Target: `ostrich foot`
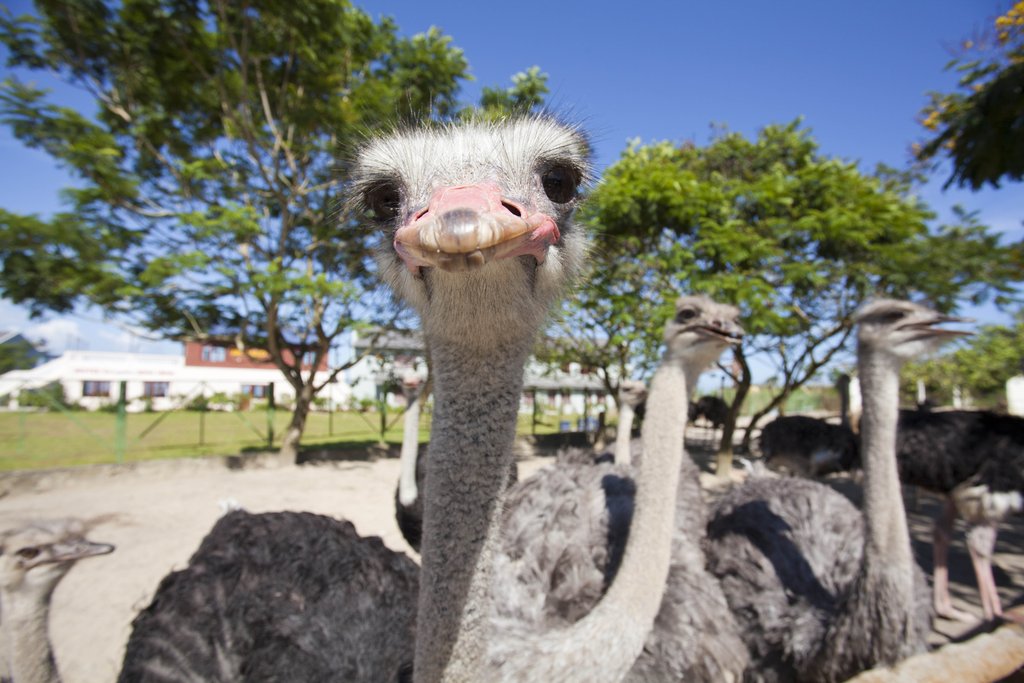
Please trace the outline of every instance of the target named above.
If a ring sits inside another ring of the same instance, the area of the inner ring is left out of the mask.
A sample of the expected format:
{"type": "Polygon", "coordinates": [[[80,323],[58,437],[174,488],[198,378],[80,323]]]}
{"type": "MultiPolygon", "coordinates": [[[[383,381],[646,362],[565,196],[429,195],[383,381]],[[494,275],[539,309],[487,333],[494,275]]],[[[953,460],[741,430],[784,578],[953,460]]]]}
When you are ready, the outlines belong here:
{"type": "Polygon", "coordinates": [[[1024,625],[1024,604],[1007,610],[998,616],[997,619],[1009,623],[1014,623],[1024,625]]]}
{"type": "Polygon", "coordinates": [[[970,613],[958,609],[949,604],[941,605],[936,603],[933,607],[935,616],[952,621],[967,623],[979,623],[981,620],[976,616],[970,613]]]}

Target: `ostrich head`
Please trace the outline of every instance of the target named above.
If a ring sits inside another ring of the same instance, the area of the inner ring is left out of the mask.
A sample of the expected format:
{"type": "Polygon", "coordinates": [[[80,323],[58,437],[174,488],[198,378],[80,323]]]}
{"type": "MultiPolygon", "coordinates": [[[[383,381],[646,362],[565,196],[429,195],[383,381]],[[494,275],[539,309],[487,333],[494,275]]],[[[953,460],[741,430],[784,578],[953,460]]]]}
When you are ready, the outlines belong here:
{"type": "Polygon", "coordinates": [[[112,552],[115,546],[88,541],[84,536],[85,527],[79,520],[56,520],[36,522],[18,529],[9,531],[0,536],[0,589],[34,594],[44,598],[50,594],[58,583],[77,560],[112,552]]]}
{"type": "Polygon", "coordinates": [[[526,117],[496,123],[480,122],[429,130],[414,130],[374,140],[364,148],[355,163],[356,195],[372,224],[383,236],[376,255],[383,277],[395,292],[419,311],[428,336],[465,342],[497,340],[523,333],[531,337],[569,280],[579,271],[586,247],[586,236],[570,222],[578,200],[579,187],[589,178],[588,146],[580,131],[543,117],[526,117]]]}
{"type": "Polygon", "coordinates": [[[871,348],[877,352],[882,353],[898,364],[915,358],[934,350],[949,339],[972,334],[968,331],[939,328],[940,324],[954,322],[970,322],[970,319],[940,314],[924,306],[901,300],[881,299],[862,306],[853,316],[853,322],[858,325],[858,346],[871,348]]]}
{"type": "Polygon", "coordinates": [[[647,396],[647,388],[644,382],[637,380],[623,380],[619,386],[619,399],[621,405],[628,405],[635,408],[645,401],[647,396]]]}
{"type": "Polygon", "coordinates": [[[688,374],[695,375],[715,361],[726,347],[741,343],[744,332],[738,321],[740,312],[736,307],[716,302],[704,295],[686,295],[676,300],[675,315],[666,325],[664,336],[669,355],[679,358],[686,358],[689,365],[688,374]]]}

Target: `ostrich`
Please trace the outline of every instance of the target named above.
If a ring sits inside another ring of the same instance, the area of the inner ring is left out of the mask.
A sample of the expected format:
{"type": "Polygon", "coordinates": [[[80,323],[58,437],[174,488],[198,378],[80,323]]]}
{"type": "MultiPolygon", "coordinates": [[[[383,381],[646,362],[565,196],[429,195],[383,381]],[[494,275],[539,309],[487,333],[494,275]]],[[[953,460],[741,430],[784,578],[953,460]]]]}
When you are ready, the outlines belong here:
{"type": "Polygon", "coordinates": [[[227,515],[217,525],[183,574],[171,576],[133,626],[121,682],[166,679],[207,680],[392,680],[403,671],[412,637],[407,615],[416,610],[415,675],[418,681],[455,679],[482,655],[481,631],[493,546],[491,537],[510,466],[523,368],[528,352],[551,307],[580,267],[587,239],[571,222],[579,186],[589,173],[586,142],[578,131],[547,118],[523,118],[496,122],[400,131],[368,141],[352,164],[352,210],[365,213],[366,226],[382,236],[377,258],[383,278],[419,312],[431,358],[435,404],[423,494],[425,515],[419,597],[414,597],[411,562],[384,550],[377,540],[360,538],[346,525],[299,513],[280,513],[285,517],[227,515]],[[247,624],[250,611],[260,617],[257,641],[247,624]],[[228,591],[232,586],[263,586],[269,590],[228,591]],[[252,657],[250,644],[270,656],[252,657]],[[211,576],[214,565],[226,572],[223,577],[211,576]],[[390,615],[400,618],[397,627],[388,624],[390,615]],[[371,657],[378,670],[360,663],[371,657]]]}
{"type": "Polygon", "coordinates": [[[991,558],[995,543],[998,523],[1010,512],[1020,512],[1024,506],[1024,419],[985,411],[902,411],[900,420],[897,444],[897,459],[901,482],[936,492],[944,497],[943,508],[935,522],[933,541],[933,604],[936,614],[945,618],[969,621],[974,617],[952,607],[949,591],[947,561],[954,520],[959,515],[968,523],[967,545],[975,572],[984,616],[988,620],[1003,614],[992,571],[991,558]]]}
{"type": "Polygon", "coordinates": [[[238,509],[221,517],[201,543],[186,567],[163,578],[150,605],[135,617],[119,679],[121,683],[180,681],[315,681],[340,680],[370,683],[405,680],[412,663],[418,578],[418,567],[406,556],[387,549],[378,537],[359,537],[351,523],[305,512],[277,512],[254,514],[238,509]]]}
{"type": "Polygon", "coordinates": [[[958,320],[908,302],[881,300],[863,306],[853,317],[858,326],[858,364],[865,400],[860,432],[864,475],[864,510],[862,516],[844,497],[818,482],[795,478],[755,478],[720,499],[708,528],[709,569],[720,579],[731,609],[741,624],[752,660],[747,679],[771,681],[838,681],[877,664],[890,664],[924,648],[929,625],[927,589],[923,575],[913,560],[896,467],[899,373],[902,364],[961,332],[936,328],[939,323],[958,320]]]}
{"type": "Polygon", "coordinates": [[[859,465],[859,459],[857,438],[849,426],[833,424],[813,417],[796,415],[792,416],[780,416],[764,427],[759,438],[760,449],[765,463],[769,468],[809,477],[818,477],[835,472],[848,470],[859,465]]]}
{"type": "Polygon", "coordinates": [[[826,421],[805,416],[782,416],[765,426],[759,438],[760,451],[765,464],[773,469],[807,477],[818,477],[859,467],[859,446],[854,428],[859,421],[860,405],[859,383],[847,374],[841,374],[835,383],[840,399],[840,425],[835,425],[826,421]]]}
{"type": "Polygon", "coordinates": [[[419,377],[414,376],[406,378],[403,382],[403,392],[406,399],[406,409],[403,422],[403,436],[400,460],[400,476],[395,495],[396,511],[396,521],[403,536],[414,550],[419,551],[422,531],[422,499],[418,493],[425,473],[422,460],[427,450],[419,445],[419,427],[421,408],[430,392],[429,382],[421,384],[419,377]]]}
{"type": "Polygon", "coordinates": [[[614,462],[618,464],[630,465],[632,457],[632,428],[637,408],[646,402],[647,396],[647,387],[643,382],[635,380],[622,380],[619,387],[619,410],[614,451],[614,462]]]}
{"type": "Polygon", "coordinates": [[[112,552],[114,546],[87,540],[84,535],[85,526],[78,520],[55,520],[37,522],[0,534],[0,624],[8,671],[1,678],[19,683],[58,683],[60,679],[50,643],[48,627],[50,601],[55,587],[78,560],[112,552]]]}
{"type": "MultiPolygon", "coordinates": [[[[507,496],[501,546],[494,574],[494,634],[523,628],[525,624],[538,631],[573,624],[592,611],[609,584],[614,587],[630,528],[638,477],[647,455],[636,447],[633,466],[564,461],[543,470],[512,488],[507,496]]],[[[745,649],[716,580],[705,571],[701,544],[705,522],[704,505],[696,467],[685,454],[681,460],[669,576],[655,624],[644,644],[643,651],[627,675],[627,681],[736,681],[746,664],[745,649]]],[[[666,331],[675,361],[683,366],[686,382],[682,389],[691,391],[699,375],[729,344],[738,342],[742,332],[736,321],[738,311],[703,297],[687,296],[676,301],[677,316],[666,331]]],[[[642,398],[641,383],[633,383],[626,388],[631,400],[642,398]]],[[[652,393],[647,410],[658,411],[657,397],[652,393]]],[[[685,413],[675,419],[685,428],[685,413]]]]}

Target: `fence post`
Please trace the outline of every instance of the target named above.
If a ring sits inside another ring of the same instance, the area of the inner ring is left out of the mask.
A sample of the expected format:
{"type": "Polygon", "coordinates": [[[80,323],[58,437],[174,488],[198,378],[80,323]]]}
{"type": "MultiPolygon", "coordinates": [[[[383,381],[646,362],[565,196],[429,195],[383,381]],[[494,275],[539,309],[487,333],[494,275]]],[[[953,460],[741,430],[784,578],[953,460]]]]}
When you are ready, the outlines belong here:
{"type": "Polygon", "coordinates": [[[333,422],[334,408],[333,397],[328,397],[328,429],[329,433],[328,435],[333,437],[333,422]]]}
{"type": "Polygon", "coordinates": [[[115,450],[116,460],[119,464],[124,462],[126,445],[126,381],[119,381],[119,396],[117,406],[115,429],[115,450]]]}
{"type": "Polygon", "coordinates": [[[539,409],[537,392],[535,388],[532,392],[533,398],[531,429],[531,434],[536,437],[539,409]]]}
{"type": "Polygon", "coordinates": [[[208,406],[204,403],[200,404],[199,417],[199,446],[201,447],[205,445],[205,416],[208,406]]]}
{"type": "Polygon", "coordinates": [[[274,433],[275,397],[274,390],[274,383],[272,382],[268,384],[268,403],[267,414],[268,428],[267,445],[268,449],[273,449],[274,433]]]}

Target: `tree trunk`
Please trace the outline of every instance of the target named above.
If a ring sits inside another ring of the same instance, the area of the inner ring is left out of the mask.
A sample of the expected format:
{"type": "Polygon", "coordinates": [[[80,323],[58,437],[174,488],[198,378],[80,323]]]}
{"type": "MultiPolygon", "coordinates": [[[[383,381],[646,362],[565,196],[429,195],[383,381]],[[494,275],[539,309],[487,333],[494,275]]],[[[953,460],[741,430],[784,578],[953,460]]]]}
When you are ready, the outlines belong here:
{"type": "Polygon", "coordinates": [[[304,384],[296,394],[295,404],[290,422],[283,435],[280,449],[277,456],[277,461],[281,466],[285,466],[298,464],[299,449],[314,395],[312,383],[304,384]]]}
{"type": "Polygon", "coordinates": [[[716,456],[716,474],[719,478],[726,479],[730,477],[732,469],[733,449],[733,439],[739,414],[751,385],[751,376],[749,367],[741,348],[735,348],[734,357],[742,369],[736,388],[736,392],[723,425],[722,436],[716,456]]]}

